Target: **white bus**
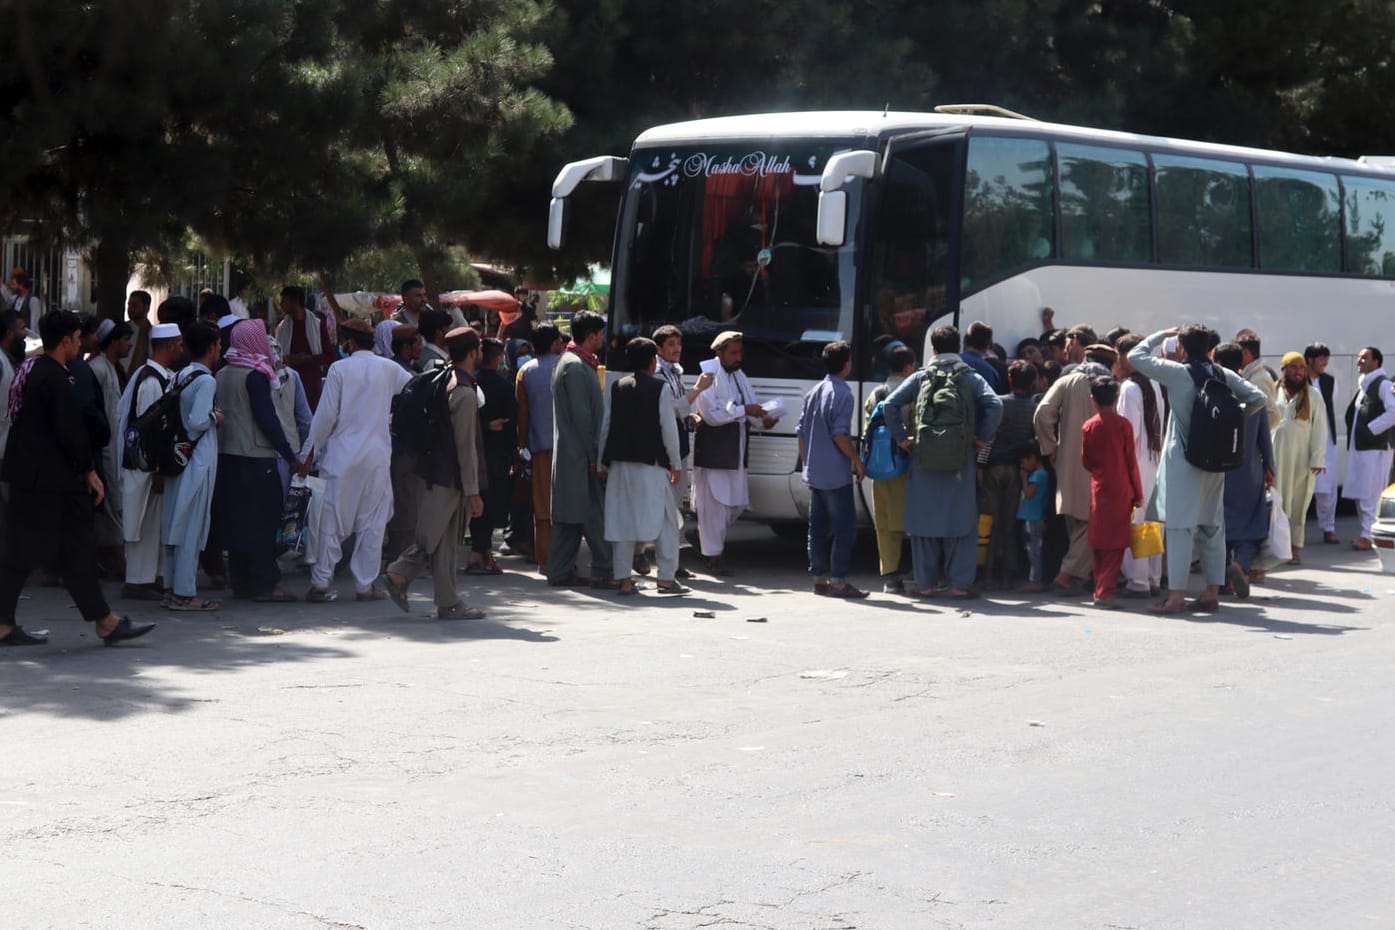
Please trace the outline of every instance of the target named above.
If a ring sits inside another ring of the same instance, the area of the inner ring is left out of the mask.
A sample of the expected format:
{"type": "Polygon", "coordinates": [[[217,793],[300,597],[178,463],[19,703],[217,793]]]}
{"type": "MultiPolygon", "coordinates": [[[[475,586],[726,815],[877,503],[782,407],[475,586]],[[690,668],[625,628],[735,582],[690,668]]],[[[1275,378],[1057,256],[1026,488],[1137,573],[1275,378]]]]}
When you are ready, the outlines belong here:
{"type": "MultiPolygon", "coordinates": [[[[561,247],[570,194],[585,180],[621,184],[609,312],[611,347],[670,322],[685,331],[684,368],[695,373],[715,332],[732,327],[745,334],[745,369],[761,399],[782,397],[792,415],[750,441],[751,518],[777,523],[806,518],[808,497],[796,469],[795,425],[802,395],[823,376],[819,352],[828,341],[846,339],[854,348],[853,390],[862,398],[886,377],[885,347],[896,339],[925,354],[933,325],[985,320],[1009,352],[1020,338],[1041,334],[1040,310],[1054,307],[1056,327],[1088,322],[1101,333],[1118,324],[1143,334],[1190,320],[1213,325],[1226,339],[1242,328],[1256,329],[1273,368],[1281,354],[1320,340],[1332,348],[1339,420],[1355,385],[1354,355],[1365,344],[1395,348],[1395,173],[1372,161],[1313,157],[1046,123],[1011,115],[982,115],[978,107],[945,107],[934,113],[833,112],[768,114],[709,119],[656,127],[637,137],[629,158],[601,157],[567,165],[554,183],[548,243],[561,247]]],[[[611,352],[612,370],[624,366],[620,353],[611,352]]]]}

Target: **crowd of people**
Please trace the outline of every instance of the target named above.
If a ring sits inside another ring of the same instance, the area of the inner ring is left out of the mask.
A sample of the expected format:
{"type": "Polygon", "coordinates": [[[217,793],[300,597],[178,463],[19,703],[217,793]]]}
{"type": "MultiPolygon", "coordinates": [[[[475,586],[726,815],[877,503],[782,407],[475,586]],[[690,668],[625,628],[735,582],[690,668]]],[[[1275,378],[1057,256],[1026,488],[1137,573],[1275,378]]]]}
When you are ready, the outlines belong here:
{"type": "MultiPolygon", "coordinates": [[[[654,573],[656,595],[683,595],[690,573],[679,564],[683,494],[690,485],[703,570],[727,576],[726,535],[748,504],[747,450],[752,428],[770,430],[786,413],[780,400],[761,402],[742,370],[743,334],[718,333],[695,380],[682,371],[683,333],[671,325],[617,347],[630,374],[604,385],[605,319],[584,310],[572,316],[569,335],[523,311],[498,319],[493,335],[427,303],[422,283],[402,287],[402,303],[379,324],[311,304],[300,287],[282,289],[276,328],[217,294],[164,300],[152,320],[149,294],[131,294],[126,323],[53,309],[37,317],[42,350],[24,357],[30,306],[0,311],[0,520],[0,646],[44,643],[16,623],[15,608],[27,579],[67,586],[80,612],[109,646],[152,630],[111,609],[99,582],[121,580],[121,599],[157,602],[167,610],[207,612],[222,606],[198,587],[260,602],[296,601],[281,583],[287,556],[309,565],[308,603],[336,600],[335,571],[346,567],[357,601],[390,600],[405,612],[411,581],[429,572],[439,619],[479,619],[486,611],[461,599],[456,575],[499,575],[493,544],[537,563],[551,586],[639,593],[636,577],[654,573]],[[284,551],[290,488],[317,477],[309,547],[284,551]]],[[[1217,609],[1222,591],[1242,597],[1265,576],[1255,557],[1271,530],[1267,491],[1276,494],[1291,525],[1290,561],[1300,561],[1308,503],[1315,498],[1324,542],[1335,542],[1336,386],[1323,344],[1283,355],[1279,373],[1263,364],[1258,335],[1244,330],[1229,344],[1200,324],[1143,336],[1115,329],[1101,339],[1084,324],[1023,341],[1010,361],[985,323],[931,332],[932,357],[920,366],[911,347],[891,341],[880,350],[891,376],[867,398],[861,415],[885,424],[902,466],[895,475],[870,474],[882,590],[924,597],[975,598],[983,588],[1091,593],[1100,607],[1128,597],[1156,598],[1159,613],[1217,609]],[[1242,456],[1219,466],[1197,459],[1221,425],[1192,421],[1197,398],[1211,405],[1220,390],[1234,407],[1242,456]],[[1157,524],[1167,555],[1132,556],[1131,543],[1144,522],[1157,524]],[[1204,592],[1186,604],[1187,575],[1202,571],[1204,592]],[[913,570],[901,572],[907,540],[913,570]]],[[[866,477],[866,447],[855,442],[851,347],[834,341],[822,351],[827,377],[806,396],[797,427],[802,474],[810,490],[808,552],[815,593],[837,599],[867,596],[848,580],[857,530],[853,488],[866,477]]],[[[1395,445],[1395,399],[1377,347],[1364,347],[1356,359],[1361,381],[1347,413],[1349,452],[1344,494],[1357,501],[1365,550],[1395,445]]]]}
{"type": "MultiPolygon", "coordinates": [[[[1288,548],[1267,561],[1301,563],[1307,513],[1314,500],[1323,543],[1336,544],[1338,387],[1322,342],[1282,354],[1278,372],[1264,364],[1259,335],[1242,329],[1230,343],[1199,323],[1142,336],[1116,327],[1102,338],[1084,324],[1022,340],[1013,357],[993,342],[992,327],[975,321],[963,333],[943,326],[929,336],[934,355],[920,368],[911,348],[893,340],[881,350],[892,376],[865,403],[866,426],[883,419],[907,459],[901,473],[872,477],[872,507],[884,591],[969,599],[988,589],[1092,595],[1095,605],[1114,608],[1126,598],[1153,599],[1155,612],[1215,611],[1222,593],[1242,598],[1267,575],[1258,554],[1270,540],[1275,505],[1288,525],[1288,548]],[[1188,604],[1187,579],[1194,570],[1205,576],[1202,593],[1188,604]],[[1227,404],[1234,407],[1233,437],[1215,417],[1227,404]],[[909,536],[912,572],[903,575],[903,546],[909,536]],[[1163,545],[1143,545],[1145,523],[1163,545]]],[[[863,478],[863,455],[848,438],[852,404],[846,346],[835,342],[824,351],[829,376],[806,399],[800,431],[804,477],[811,490],[809,558],[817,594],[864,596],[845,581],[855,528],[851,515],[853,483],[863,478]]],[[[1366,346],[1356,356],[1359,383],[1346,410],[1347,462],[1342,494],[1356,503],[1361,529],[1352,549],[1370,550],[1379,497],[1390,480],[1395,444],[1395,396],[1378,347],[1366,346]]]]}

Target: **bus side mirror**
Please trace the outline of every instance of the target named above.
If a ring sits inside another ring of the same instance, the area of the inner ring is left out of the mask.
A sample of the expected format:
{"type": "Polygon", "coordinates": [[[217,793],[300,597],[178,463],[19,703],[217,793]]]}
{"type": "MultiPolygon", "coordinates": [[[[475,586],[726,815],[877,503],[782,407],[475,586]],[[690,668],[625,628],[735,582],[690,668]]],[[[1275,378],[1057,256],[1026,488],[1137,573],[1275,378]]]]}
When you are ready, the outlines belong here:
{"type": "Polygon", "coordinates": [[[569,201],[565,198],[552,198],[550,202],[547,235],[547,244],[550,249],[560,250],[564,243],[569,212],[569,201]]]}
{"type": "Polygon", "coordinates": [[[842,188],[850,177],[873,178],[877,171],[878,153],[867,150],[856,150],[837,153],[828,159],[820,180],[820,191],[816,221],[816,234],[819,244],[838,247],[844,244],[846,236],[847,212],[847,194],[842,188]]]}
{"type": "Polygon", "coordinates": [[[844,190],[819,192],[816,223],[816,232],[817,240],[820,245],[838,247],[844,244],[846,233],[847,194],[844,190]]]}
{"type": "Polygon", "coordinates": [[[547,238],[548,246],[555,250],[561,248],[565,238],[568,211],[567,200],[580,184],[588,181],[611,182],[620,180],[628,168],[628,159],[614,156],[601,156],[571,163],[563,167],[554,181],[550,206],[547,238]]]}

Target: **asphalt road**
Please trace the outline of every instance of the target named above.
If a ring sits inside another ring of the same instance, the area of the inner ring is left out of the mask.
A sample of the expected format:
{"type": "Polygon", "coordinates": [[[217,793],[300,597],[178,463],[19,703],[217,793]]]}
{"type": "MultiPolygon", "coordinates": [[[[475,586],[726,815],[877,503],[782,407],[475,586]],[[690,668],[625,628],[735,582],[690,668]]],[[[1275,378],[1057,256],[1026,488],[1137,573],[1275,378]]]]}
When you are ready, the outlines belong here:
{"type": "MultiPolygon", "coordinates": [[[[163,614],[156,634],[117,649],[99,649],[61,591],[31,590],[20,621],[53,631],[48,648],[0,651],[0,844],[6,859],[1,928],[289,928],[656,928],[1117,928],[1202,930],[1395,927],[1395,692],[1394,577],[1378,575],[1375,556],[1324,545],[1218,616],[1162,619],[1042,597],[983,600],[967,610],[882,596],[847,605],[808,594],[799,547],[751,527],[728,552],[741,574],[682,601],[551,592],[534,574],[460,580],[471,601],[491,610],[483,623],[431,620],[427,579],[415,585],[411,617],[386,604],[232,605],[215,616],[163,614]]],[[[872,582],[866,550],[857,581],[872,582]]]]}

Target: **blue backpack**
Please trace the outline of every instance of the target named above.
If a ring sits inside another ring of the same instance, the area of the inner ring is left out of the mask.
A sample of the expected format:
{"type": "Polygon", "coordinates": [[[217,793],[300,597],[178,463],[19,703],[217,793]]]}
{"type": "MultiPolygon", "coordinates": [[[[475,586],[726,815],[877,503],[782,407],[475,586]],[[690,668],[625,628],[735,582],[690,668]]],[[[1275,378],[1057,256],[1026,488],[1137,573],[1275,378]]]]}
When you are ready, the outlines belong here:
{"type": "Polygon", "coordinates": [[[905,475],[910,465],[910,455],[897,445],[884,416],[884,401],[878,401],[869,418],[861,441],[861,458],[868,478],[875,480],[890,480],[905,475]]]}

